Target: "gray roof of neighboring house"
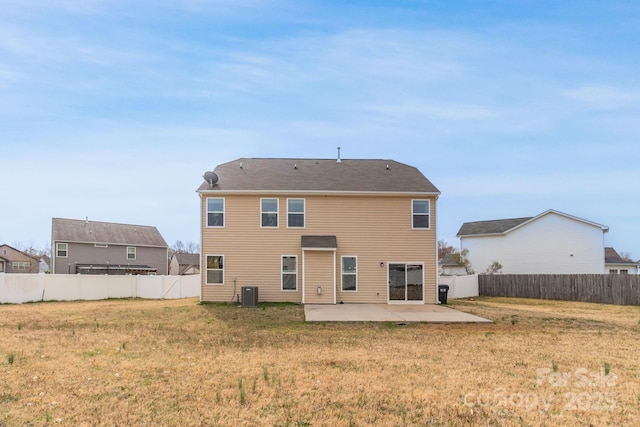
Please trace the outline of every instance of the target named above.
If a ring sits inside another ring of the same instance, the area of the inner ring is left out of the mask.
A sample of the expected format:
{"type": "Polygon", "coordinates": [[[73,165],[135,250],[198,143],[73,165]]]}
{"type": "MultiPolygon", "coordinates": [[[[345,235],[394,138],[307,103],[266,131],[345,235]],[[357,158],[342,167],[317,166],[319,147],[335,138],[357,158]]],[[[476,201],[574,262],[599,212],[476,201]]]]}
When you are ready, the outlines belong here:
{"type": "Polygon", "coordinates": [[[549,214],[554,214],[600,228],[604,232],[608,232],[608,227],[603,225],[550,209],[534,217],[528,217],[496,220],[469,222],[463,224],[457,233],[457,237],[485,235],[504,234],[516,228],[549,214]]]}
{"type": "Polygon", "coordinates": [[[448,254],[443,257],[439,262],[439,265],[444,266],[456,266],[465,267],[463,266],[465,265],[460,262],[460,254],[458,253],[454,253],[452,254],[448,254]]]}
{"type": "Polygon", "coordinates": [[[605,264],[622,264],[637,265],[637,263],[633,261],[626,260],[621,257],[614,248],[610,247],[605,247],[605,264]]]}
{"type": "Polygon", "coordinates": [[[57,242],[67,242],[123,245],[157,247],[168,247],[167,243],[159,232],[156,227],[150,226],[124,224],[84,220],[80,220],[57,218],[52,218],[52,241],[57,242]]]}
{"type": "Polygon", "coordinates": [[[173,254],[177,260],[179,265],[196,266],[200,266],[200,254],[185,253],[177,252],[173,254]]]}
{"type": "Polygon", "coordinates": [[[456,236],[480,235],[489,234],[501,234],[532,219],[534,217],[527,217],[525,218],[518,218],[498,220],[480,221],[464,223],[461,227],[456,236]]]}
{"type": "Polygon", "coordinates": [[[221,191],[300,192],[390,192],[440,194],[439,190],[415,167],[391,160],[359,160],[344,159],[339,162],[334,159],[310,159],[243,158],[219,165],[213,170],[219,179],[212,187],[206,181],[198,188],[200,192],[221,191]]]}
{"type": "MultiPolygon", "coordinates": [[[[4,247],[10,249],[10,250],[20,254],[27,257],[31,258],[35,260],[38,260],[38,258],[31,255],[23,251],[17,249],[7,244],[0,244],[0,248],[4,247]]],[[[4,257],[2,258],[6,260],[11,260],[11,259],[4,257]]]]}

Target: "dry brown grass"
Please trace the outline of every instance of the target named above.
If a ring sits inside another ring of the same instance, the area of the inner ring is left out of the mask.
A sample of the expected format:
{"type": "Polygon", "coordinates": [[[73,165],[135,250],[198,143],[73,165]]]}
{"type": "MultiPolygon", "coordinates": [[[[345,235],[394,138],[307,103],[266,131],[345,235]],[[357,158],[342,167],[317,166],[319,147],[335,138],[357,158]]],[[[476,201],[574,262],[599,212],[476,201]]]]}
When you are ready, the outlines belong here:
{"type": "Polygon", "coordinates": [[[640,392],[639,369],[640,307],[623,307],[576,303],[492,298],[453,302],[455,308],[492,319],[494,324],[320,324],[304,324],[303,306],[264,304],[257,308],[240,308],[234,305],[213,304],[199,305],[195,299],[168,301],[116,300],[95,302],[49,303],[0,306],[0,426],[45,425],[93,426],[98,425],[272,425],[276,426],[451,425],[638,425],[640,421],[640,392]]]}

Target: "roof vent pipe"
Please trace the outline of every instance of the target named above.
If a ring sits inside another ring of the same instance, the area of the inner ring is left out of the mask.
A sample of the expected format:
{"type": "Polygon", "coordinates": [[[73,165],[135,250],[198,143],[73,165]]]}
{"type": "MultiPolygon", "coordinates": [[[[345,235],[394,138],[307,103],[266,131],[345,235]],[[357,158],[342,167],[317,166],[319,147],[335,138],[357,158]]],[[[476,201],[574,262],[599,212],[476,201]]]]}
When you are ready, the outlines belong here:
{"type": "Polygon", "coordinates": [[[337,147],[338,152],[337,163],[341,163],[342,161],[340,156],[340,152],[341,148],[339,147],[337,147]]]}

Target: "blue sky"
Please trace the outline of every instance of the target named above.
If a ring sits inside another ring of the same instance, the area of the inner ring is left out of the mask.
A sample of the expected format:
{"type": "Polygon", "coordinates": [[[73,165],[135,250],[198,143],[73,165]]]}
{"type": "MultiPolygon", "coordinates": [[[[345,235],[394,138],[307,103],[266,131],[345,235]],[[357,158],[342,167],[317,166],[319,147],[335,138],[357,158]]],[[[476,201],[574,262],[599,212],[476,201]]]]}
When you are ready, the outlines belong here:
{"type": "Polygon", "coordinates": [[[636,1],[381,1],[199,0],[167,1],[73,0],[0,0],[0,213],[0,243],[45,246],[49,241],[52,216],[157,226],[170,245],[177,240],[199,242],[197,189],[204,171],[239,157],[335,157],[339,145],[344,158],[389,158],[417,166],[443,192],[438,203],[438,236],[457,246],[456,233],[462,222],[538,215],[551,208],[611,227],[604,243],[640,259],[640,72],[640,4],[636,1]]]}

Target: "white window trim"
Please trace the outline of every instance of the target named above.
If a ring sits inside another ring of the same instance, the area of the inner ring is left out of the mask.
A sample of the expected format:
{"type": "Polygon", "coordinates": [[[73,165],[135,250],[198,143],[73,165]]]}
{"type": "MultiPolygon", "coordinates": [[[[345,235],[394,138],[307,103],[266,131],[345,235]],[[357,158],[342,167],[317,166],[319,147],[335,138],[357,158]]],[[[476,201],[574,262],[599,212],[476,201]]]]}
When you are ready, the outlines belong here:
{"type": "Polygon", "coordinates": [[[306,199],[304,198],[288,198],[287,201],[287,218],[286,220],[287,228],[302,229],[306,228],[307,221],[306,214],[306,199]],[[302,227],[296,226],[290,226],[289,223],[289,201],[291,200],[302,200],[303,204],[303,211],[301,212],[291,212],[292,214],[296,214],[300,215],[300,213],[303,217],[303,221],[304,225],[302,227]]]}
{"type": "Polygon", "coordinates": [[[281,282],[281,292],[297,292],[299,288],[299,276],[298,272],[299,268],[299,259],[298,255],[282,255],[281,258],[280,274],[281,282]],[[288,272],[286,273],[283,270],[283,262],[285,257],[288,258],[296,258],[296,266],[295,273],[288,272]],[[295,274],[296,278],[296,285],[295,289],[284,289],[284,283],[283,278],[284,274],[290,274],[290,275],[295,274]]]}
{"type": "Polygon", "coordinates": [[[129,262],[129,260],[134,261],[137,259],[137,248],[133,246],[127,246],[126,251],[126,258],[129,262]],[[130,249],[133,249],[132,254],[133,254],[133,258],[131,258],[129,257],[130,253],[130,249]]]}
{"type": "Polygon", "coordinates": [[[260,199],[260,227],[263,228],[271,229],[275,228],[279,228],[280,215],[279,212],[279,198],[272,198],[266,197],[260,199]],[[263,225],[262,220],[262,215],[266,213],[275,213],[273,212],[267,212],[263,211],[263,204],[262,204],[264,200],[275,200],[276,202],[276,212],[275,210],[276,218],[276,225],[274,226],[267,226],[263,225]]]}
{"type": "Polygon", "coordinates": [[[205,279],[205,284],[209,286],[223,286],[225,281],[225,259],[224,261],[225,256],[221,254],[206,254],[204,259],[205,263],[204,267],[205,279]],[[208,266],[208,257],[221,257],[223,261],[223,265],[222,269],[209,269],[208,266]],[[222,282],[220,283],[211,283],[207,281],[208,277],[208,276],[207,272],[210,270],[215,271],[221,271],[222,273],[222,282]]]}
{"type": "Polygon", "coordinates": [[[206,228],[225,228],[226,224],[226,201],[224,197],[208,197],[205,201],[205,222],[206,228]],[[223,225],[219,226],[215,225],[209,225],[209,213],[222,213],[223,221],[223,225]],[[213,199],[222,200],[222,211],[209,211],[209,205],[208,201],[213,199]]]}
{"type": "Polygon", "coordinates": [[[356,256],[351,256],[347,255],[345,256],[341,256],[341,292],[353,293],[358,291],[358,257],[356,256]],[[344,265],[343,260],[345,258],[355,258],[356,268],[354,273],[349,272],[345,273],[344,270],[343,269],[344,265]],[[355,290],[345,290],[343,281],[344,277],[345,274],[355,276],[355,290]]]}
{"type": "Polygon", "coordinates": [[[431,200],[427,199],[412,199],[411,204],[411,225],[413,230],[430,230],[432,225],[431,210],[431,200]],[[427,216],[429,225],[428,227],[414,227],[414,215],[427,216]],[[414,203],[415,201],[427,202],[428,214],[418,213],[414,213],[414,203]]]}
{"type": "Polygon", "coordinates": [[[58,242],[56,244],[56,257],[59,258],[68,258],[68,251],[69,253],[68,243],[64,243],[58,242]],[[65,246],[65,255],[59,255],[60,250],[59,249],[60,244],[65,246]]]}

